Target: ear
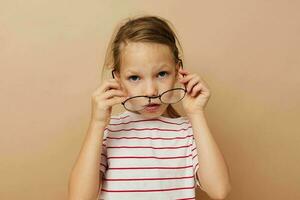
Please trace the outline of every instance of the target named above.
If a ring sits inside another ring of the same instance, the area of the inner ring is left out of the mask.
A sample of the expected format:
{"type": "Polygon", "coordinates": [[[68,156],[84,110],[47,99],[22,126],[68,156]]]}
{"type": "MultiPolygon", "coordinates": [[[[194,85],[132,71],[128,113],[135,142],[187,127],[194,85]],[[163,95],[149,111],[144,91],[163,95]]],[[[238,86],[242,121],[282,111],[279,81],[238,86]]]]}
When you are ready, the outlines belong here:
{"type": "Polygon", "coordinates": [[[116,71],[118,70],[114,70],[112,71],[114,79],[118,82],[119,82],[119,83],[121,87],[122,90],[124,88],[122,83],[121,80],[120,76],[120,72],[116,71]]]}
{"type": "Polygon", "coordinates": [[[113,69],[112,72],[112,76],[115,80],[120,81],[120,76],[119,72],[115,69],[113,69]]]}

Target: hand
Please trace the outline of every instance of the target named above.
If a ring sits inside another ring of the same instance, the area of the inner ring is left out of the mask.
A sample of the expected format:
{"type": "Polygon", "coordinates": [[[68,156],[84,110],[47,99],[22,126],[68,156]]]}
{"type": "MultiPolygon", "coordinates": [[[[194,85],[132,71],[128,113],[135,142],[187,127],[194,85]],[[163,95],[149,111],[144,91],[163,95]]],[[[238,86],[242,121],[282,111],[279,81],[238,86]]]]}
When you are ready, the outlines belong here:
{"type": "Polygon", "coordinates": [[[192,74],[187,71],[180,68],[178,72],[179,72],[179,77],[178,75],[179,82],[185,85],[187,90],[186,96],[184,97],[182,101],[183,107],[187,115],[187,116],[200,113],[203,113],[206,105],[210,97],[210,92],[208,86],[200,76],[194,73],[192,74]]]}
{"type": "Polygon", "coordinates": [[[92,96],[92,111],[91,120],[95,122],[103,124],[105,126],[109,123],[111,115],[112,110],[112,106],[120,103],[126,100],[126,95],[124,91],[123,92],[120,84],[117,80],[113,79],[109,79],[99,86],[94,92],[92,96]]]}

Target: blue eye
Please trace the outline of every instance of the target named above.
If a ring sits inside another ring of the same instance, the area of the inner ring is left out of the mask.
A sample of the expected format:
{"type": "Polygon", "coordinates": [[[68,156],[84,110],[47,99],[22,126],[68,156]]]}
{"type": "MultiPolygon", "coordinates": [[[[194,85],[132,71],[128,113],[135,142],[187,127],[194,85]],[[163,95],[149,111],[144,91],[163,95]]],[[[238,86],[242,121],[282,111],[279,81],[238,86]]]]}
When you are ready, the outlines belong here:
{"type": "MultiPolygon", "coordinates": [[[[136,77],[135,78],[139,76],[129,76],[128,79],[131,80],[133,79],[130,78],[136,77]]],[[[135,81],[137,80],[133,80],[134,81],[135,81]]]]}
{"type": "Polygon", "coordinates": [[[158,74],[162,75],[160,74],[165,74],[165,76],[164,77],[168,75],[168,72],[164,71],[163,71],[158,74]]]}
{"type": "MultiPolygon", "coordinates": [[[[137,81],[139,78],[139,76],[133,75],[131,76],[130,77],[129,75],[128,80],[137,81]]],[[[159,71],[159,75],[162,77],[166,77],[169,73],[165,71],[161,71],[160,73],[159,71]]]]}

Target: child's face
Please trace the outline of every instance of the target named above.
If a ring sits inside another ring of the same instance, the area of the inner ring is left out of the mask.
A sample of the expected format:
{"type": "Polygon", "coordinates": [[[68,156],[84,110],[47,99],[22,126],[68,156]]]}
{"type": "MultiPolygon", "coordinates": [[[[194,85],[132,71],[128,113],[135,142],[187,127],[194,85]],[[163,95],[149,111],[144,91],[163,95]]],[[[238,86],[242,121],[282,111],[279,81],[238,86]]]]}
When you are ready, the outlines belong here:
{"type": "MultiPolygon", "coordinates": [[[[120,74],[117,78],[120,82],[123,89],[128,95],[130,97],[139,95],[156,96],[167,90],[172,89],[177,80],[178,73],[177,68],[175,70],[175,63],[171,52],[168,46],[166,45],[154,43],[130,43],[122,49],[122,53],[120,70],[120,74]]],[[[162,115],[168,105],[160,102],[159,98],[154,98],[156,99],[151,99],[151,103],[156,103],[161,104],[158,110],[154,113],[152,112],[150,113],[145,110],[139,111],[141,114],[152,115],[162,115]]]]}

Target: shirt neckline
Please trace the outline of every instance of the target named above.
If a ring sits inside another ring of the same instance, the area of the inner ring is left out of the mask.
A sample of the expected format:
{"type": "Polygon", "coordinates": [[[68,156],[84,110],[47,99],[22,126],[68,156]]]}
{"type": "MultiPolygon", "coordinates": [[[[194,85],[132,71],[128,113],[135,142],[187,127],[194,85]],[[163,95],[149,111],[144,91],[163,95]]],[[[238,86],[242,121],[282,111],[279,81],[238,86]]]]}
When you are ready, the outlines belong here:
{"type": "MultiPolygon", "coordinates": [[[[162,116],[159,116],[151,119],[158,119],[164,120],[177,122],[182,120],[186,120],[186,117],[183,116],[175,118],[171,118],[162,116]]],[[[149,119],[151,118],[146,117],[141,114],[139,114],[126,110],[124,112],[124,116],[129,115],[129,116],[141,119],[149,119]]]]}

